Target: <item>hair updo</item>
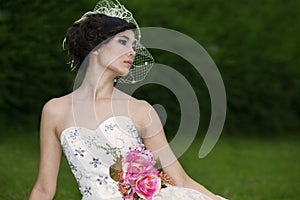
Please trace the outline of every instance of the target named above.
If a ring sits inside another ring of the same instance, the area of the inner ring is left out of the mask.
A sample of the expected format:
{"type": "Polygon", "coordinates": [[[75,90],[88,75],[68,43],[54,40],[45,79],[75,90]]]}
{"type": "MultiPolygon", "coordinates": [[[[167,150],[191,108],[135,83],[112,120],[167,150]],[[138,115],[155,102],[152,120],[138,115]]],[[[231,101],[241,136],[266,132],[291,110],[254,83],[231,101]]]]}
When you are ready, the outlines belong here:
{"type": "Polygon", "coordinates": [[[115,17],[111,17],[103,14],[97,13],[86,15],[86,18],[78,22],[75,22],[67,31],[65,41],[65,48],[68,52],[71,61],[73,65],[72,68],[78,67],[78,69],[86,57],[95,47],[103,42],[108,39],[121,32],[132,29],[134,29],[137,27],[132,23],[130,23],[122,19],[115,17]]]}

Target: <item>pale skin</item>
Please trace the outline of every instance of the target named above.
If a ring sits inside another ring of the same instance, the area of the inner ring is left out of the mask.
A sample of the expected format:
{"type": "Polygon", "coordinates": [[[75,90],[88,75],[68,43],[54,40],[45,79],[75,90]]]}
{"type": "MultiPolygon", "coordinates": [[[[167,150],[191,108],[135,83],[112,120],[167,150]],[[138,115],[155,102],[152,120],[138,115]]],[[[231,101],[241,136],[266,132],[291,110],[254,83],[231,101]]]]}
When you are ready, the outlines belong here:
{"type": "Polygon", "coordinates": [[[40,162],[38,176],[35,184],[30,195],[30,200],[50,200],[54,197],[56,190],[57,179],[62,152],[60,141],[60,134],[67,128],[76,125],[72,111],[72,105],[86,105],[87,102],[93,102],[96,118],[96,123],[82,123],[91,129],[95,129],[102,122],[106,119],[114,115],[117,108],[112,109],[112,105],[118,105],[126,110],[126,115],[130,117],[134,123],[147,149],[151,149],[160,160],[162,164],[164,172],[174,180],[177,186],[191,188],[205,194],[214,200],[218,200],[219,198],[201,185],[188,176],[172,152],[169,146],[159,118],[155,111],[150,104],[145,101],[136,99],[131,97],[117,89],[113,85],[115,77],[119,76],[123,76],[127,74],[136,53],[133,48],[135,39],[133,32],[131,30],[127,30],[116,35],[105,47],[91,52],[89,58],[89,65],[87,69],[86,75],[81,85],[78,89],[67,95],[59,98],[52,99],[44,105],[42,112],[40,130],[40,162]]]}

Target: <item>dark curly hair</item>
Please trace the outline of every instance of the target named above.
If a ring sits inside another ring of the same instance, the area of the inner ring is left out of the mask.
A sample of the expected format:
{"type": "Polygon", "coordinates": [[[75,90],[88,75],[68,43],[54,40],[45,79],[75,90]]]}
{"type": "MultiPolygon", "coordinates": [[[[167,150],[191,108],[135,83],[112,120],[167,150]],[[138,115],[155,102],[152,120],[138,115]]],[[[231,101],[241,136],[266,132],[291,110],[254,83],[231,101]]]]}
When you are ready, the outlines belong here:
{"type": "Polygon", "coordinates": [[[81,21],[74,23],[67,31],[64,45],[66,50],[67,50],[70,57],[70,61],[73,62],[73,68],[79,68],[82,63],[86,57],[95,47],[103,42],[107,42],[106,40],[121,32],[132,29],[134,29],[137,27],[135,25],[124,20],[116,17],[112,17],[102,14],[96,13],[87,15],[85,19],[81,21]]]}

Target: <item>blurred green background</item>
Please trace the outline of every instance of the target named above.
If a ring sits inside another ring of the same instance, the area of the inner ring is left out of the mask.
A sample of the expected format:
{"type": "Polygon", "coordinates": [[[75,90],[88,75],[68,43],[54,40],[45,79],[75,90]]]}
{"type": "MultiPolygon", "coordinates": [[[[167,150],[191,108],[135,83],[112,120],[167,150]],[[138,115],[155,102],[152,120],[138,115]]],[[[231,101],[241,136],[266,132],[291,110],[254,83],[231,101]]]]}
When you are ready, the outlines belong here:
{"type": "MultiPolygon", "coordinates": [[[[200,168],[190,161],[196,158],[203,136],[208,127],[210,116],[210,106],[209,94],[201,76],[196,73],[195,69],[178,56],[166,52],[152,51],[156,61],[173,67],[188,78],[198,97],[201,111],[201,119],[198,137],[190,148],[181,159],[185,167],[195,179],[217,192],[231,199],[296,199],[300,192],[295,186],[300,183],[300,151],[299,147],[300,117],[300,60],[299,56],[300,34],[300,1],[262,0],[243,1],[237,0],[224,1],[218,0],[183,0],[179,1],[165,0],[122,0],[123,4],[132,11],[140,27],[154,26],[174,29],[191,37],[205,48],[217,65],[225,84],[227,99],[227,116],[221,139],[212,153],[206,159],[198,160],[200,168]]],[[[0,137],[0,195],[1,199],[26,199],[37,174],[38,160],[38,134],[39,120],[42,106],[49,99],[63,95],[71,91],[76,73],[69,70],[67,53],[62,50],[62,41],[69,26],[85,12],[92,9],[97,1],[87,0],[72,1],[68,0],[53,1],[29,0],[0,0],[0,96],[0,137]]],[[[162,104],[168,112],[168,119],[164,129],[170,139],[176,131],[180,118],[180,111],[178,102],[173,94],[165,88],[155,85],[150,85],[139,89],[134,95],[147,100],[152,104],[162,104]]],[[[57,199],[79,199],[75,184],[69,184],[70,189],[62,183],[59,187],[57,199]]],[[[63,175],[59,176],[74,182],[64,160],[62,167],[63,175]]]]}

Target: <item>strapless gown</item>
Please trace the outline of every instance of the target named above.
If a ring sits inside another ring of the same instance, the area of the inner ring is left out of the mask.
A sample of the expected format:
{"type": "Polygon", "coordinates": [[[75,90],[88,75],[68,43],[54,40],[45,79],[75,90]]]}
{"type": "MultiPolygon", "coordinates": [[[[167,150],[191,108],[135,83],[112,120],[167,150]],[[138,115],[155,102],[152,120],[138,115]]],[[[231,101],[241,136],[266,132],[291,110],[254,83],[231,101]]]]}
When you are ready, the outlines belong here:
{"type": "MultiPolygon", "coordinates": [[[[82,200],[122,200],[122,197],[118,189],[117,182],[110,177],[109,168],[114,162],[113,155],[118,149],[123,156],[133,147],[142,143],[135,126],[130,118],[126,116],[114,116],[105,120],[96,130],[92,130],[81,127],[69,127],[62,132],[60,137],[61,145],[70,167],[78,183],[79,189],[82,195],[82,200]]],[[[212,199],[203,194],[192,189],[174,186],[169,186],[162,189],[159,193],[154,196],[153,200],[209,200],[212,199]]]]}

